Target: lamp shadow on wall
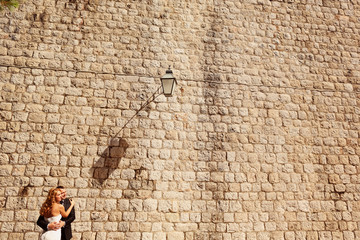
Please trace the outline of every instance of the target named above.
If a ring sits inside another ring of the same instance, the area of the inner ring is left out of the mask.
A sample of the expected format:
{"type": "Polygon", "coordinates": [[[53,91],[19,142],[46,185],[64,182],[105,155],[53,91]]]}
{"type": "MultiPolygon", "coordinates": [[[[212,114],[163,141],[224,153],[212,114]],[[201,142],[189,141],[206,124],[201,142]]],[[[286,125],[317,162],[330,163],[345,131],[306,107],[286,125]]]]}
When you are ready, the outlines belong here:
{"type": "Polygon", "coordinates": [[[129,145],[125,139],[121,138],[113,138],[110,143],[108,147],[103,151],[97,160],[92,167],[90,172],[92,173],[94,181],[93,182],[94,187],[100,187],[118,167],[121,160],[124,156],[129,145]]]}
{"type": "Polygon", "coordinates": [[[100,158],[96,161],[90,171],[92,175],[94,181],[91,181],[91,185],[94,187],[101,188],[103,184],[109,177],[118,167],[121,160],[125,155],[126,149],[130,146],[125,139],[120,137],[117,137],[120,133],[138,114],[141,111],[157,98],[159,96],[163,94],[159,92],[161,85],[151,94],[130,119],[127,120],[127,121],[118,132],[111,140],[109,146],[100,154],[100,158]]]}

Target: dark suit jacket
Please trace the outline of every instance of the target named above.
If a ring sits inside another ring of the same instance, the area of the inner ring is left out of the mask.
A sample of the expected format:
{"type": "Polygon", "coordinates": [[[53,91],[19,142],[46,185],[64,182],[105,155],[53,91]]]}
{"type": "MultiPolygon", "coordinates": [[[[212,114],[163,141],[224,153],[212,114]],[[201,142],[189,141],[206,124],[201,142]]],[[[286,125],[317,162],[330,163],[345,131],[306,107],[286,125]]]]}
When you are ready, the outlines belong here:
{"type": "MultiPolygon", "coordinates": [[[[70,240],[72,237],[71,223],[75,220],[75,211],[74,206],[67,218],[62,218],[61,220],[65,222],[65,226],[61,229],[61,239],[64,240],[70,240]]],[[[37,221],[37,225],[43,229],[45,231],[47,231],[47,227],[48,223],[44,218],[44,216],[39,216],[38,220],[37,221]]],[[[69,200],[69,199],[65,199],[64,202],[64,207],[66,211],[70,206],[71,204],[69,200]]]]}

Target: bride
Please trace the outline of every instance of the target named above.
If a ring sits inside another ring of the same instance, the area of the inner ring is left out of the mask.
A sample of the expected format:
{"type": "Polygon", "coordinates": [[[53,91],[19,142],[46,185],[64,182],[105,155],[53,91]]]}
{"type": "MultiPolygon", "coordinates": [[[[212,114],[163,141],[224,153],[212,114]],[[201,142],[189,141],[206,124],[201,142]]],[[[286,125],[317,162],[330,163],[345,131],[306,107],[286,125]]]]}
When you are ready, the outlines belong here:
{"type": "MultiPolygon", "coordinates": [[[[60,204],[61,199],[61,193],[60,189],[54,188],[52,188],[49,192],[49,193],[46,200],[42,205],[41,209],[40,210],[40,215],[44,216],[45,220],[50,223],[53,222],[58,222],[60,221],[62,217],[67,217],[70,213],[75,203],[71,198],[70,200],[71,206],[65,212],[64,206],[60,204]]],[[[61,228],[57,230],[49,230],[45,232],[41,235],[41,240],[60,240],[61,238],[61,228]]]]}

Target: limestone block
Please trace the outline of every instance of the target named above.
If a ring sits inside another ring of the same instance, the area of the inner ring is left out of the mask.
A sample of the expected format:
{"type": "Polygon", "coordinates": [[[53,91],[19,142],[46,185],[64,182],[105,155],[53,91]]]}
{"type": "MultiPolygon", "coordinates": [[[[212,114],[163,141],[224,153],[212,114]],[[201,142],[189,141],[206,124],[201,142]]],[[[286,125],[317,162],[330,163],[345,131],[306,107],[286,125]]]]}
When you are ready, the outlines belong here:
{"type": "Polygon", "coordinates": [[[90,231],[92,230],[91,226],[91,222],[77,222],[77,221],[73,223],[72,226],[74,229],[74,231],[79,232],[85,232],[90,231]]]}
{"type": "Polygon", "coordinates": [[[67,168],[65,167],[61,167],[53,166],[52,168],[51,166],[50,175],[50,176],[57,177],[62,177],[66,176],[67,168]]]}
{"type": "Polygon", "coordinates": [[[44,147],[44,153],[51,155],[58,155],[59,151],[59,147],[53,144],[45,144],[44,147]]]}
{"type": "Polygon", "coordinates": [[[120,211],[111,211],[109,214],[109,221],[120,222],[122,219],[122,212],[120,211]]]}
{"type": "Polygon", "coordinates": [[[72,152],[71,150],[72,155],[77,156],[84,156],[86,154],[86,150],[87,146],[85,145],[72,145],[72,152]]]}
{"type": "Polygon", "coordinates": [[[6,204],[6,208],[9,209],[19,209],[20,207],[22,208],[26,208],[26,205],[27,199],[22,197],[8,197],[6,204]]]}
{"type": "Polygon", "coordinates": [[[35,113],[31,113],[31,111],[28,116],[28,121],[37,123],[41,123],[45,122],[46,116],[46,114],[44,113],[39,112],[35,113]]]}
{"type": "Polygon", "coordinates": [[[89,116],[87,117],[86,118],[86,124],[91,126],[98,125],[96,126],[101,125],[102,121],[103,121],[103,117],[99,117],[98,115],[98,117],[94,116],[95,117],[89,116]]]}
{"type": "Polygon", "coordinates": [[[183,193],[175,191],[164,191],[163,194],[163,198],[166,199],[176,199],[178,200],[183,199],[183,193]]]}
{"type": "Polygon", "coordinates": [[[0,212],[0,221],[3,222],[12,222],[14,219],[14,211],[5,210],[2,210],[1,214],[0,212]]]}
{"type": "Polygon", "coordinates": [[[119,222],[118,229],[118,231],[123,232],[127,232],[129,229],[129,223],[127,222],[119,222]]]}
{"type": "Polygon", "coordinates": [[[35,166],[34,176],[49,176],[50,171],[50,167],[44,166],[37,166],[36,168],[35,166]]]}
{"type": "MultiPolygon", "coordinates": [[[[80,188],[81,190],[85,190],[81,188],[87,188],[88,186],[88,181],[85,179],[77,178],[75,181],[75,186],[76,188],[80,188]]],[[[82,192],[84,193],[81,194],[86,196],[86,193],[82,192]]],[[[76,173],[76,175],[81,175],[78,173],[76,173]]]]}
{"type": "Polygon", "coordinates": [[[9,165],[3,165],[1,166],[0,167],[0,176],[7,176],[11,175],[12,169],[13,171],[13,166],[9,165]]]}
{"type": "Polygon", "coordinates": [[[149,180],[160,180],[161,178],[161,172],[159,171],[150,171],[149,176],[149,180]]]}
{"type": "Polygon", "coordinates": [[[64,178],[59,178],[59,181],[58,185],[63,186],[67,186],[67,188],[70,188],[74,186],[74,179],[70,179],[65,177],[66,178],[62,177],[64,178]]]}
{"type": "Polygon", "coordinates": [[[10,239],[13,240],[19,239],[23,239],[24,233],[9,233],[8,238],[10,240],[10,239]]]}
{"type": "Polygon", "coordinates": [[[33,232],[28,232],[24,234],[24,239],[35,240],[39,239],[39,233],[33,232]]]}
{"type": "Polygon", "coordinates": [[[153,239],[164,240],[168,239],[167,238],[166,233],[164,232],[156,232],[152,235],[154,235],[153,239]]]}
{"type": "Polygon", "coordinates": [[[105,200],[104,210],[107,210],[105,211],[110,212],[116,209],[117,203],[118,202],[114,199],[109,199],[105,200]]]}
{"type": "Polygon", "coordinates": [[[194,181],[196,177],[194,172],[182,172],[182,177],[184,181],[194,181]]]}
{"type": "Polygon", "coordinates": [[[210,173],[208,172],[198,172],[197,175],[196,179],[201,182],[204,181],[209,181],[210,179],[210,173]]]}
{"type": "Polygon", "coordinates": [[[159,200],[158,205],[158,211],[163,212],[170,212],[171,207],[172,209],[172,205],[171,201],[167,200],[159,200]]]}
{"type": "Polygon", "coordinates": [[[183,232],[171,232],[167,234],[168,239],[177,239],[182,240],[186,239],[183,237],[185,237],[183,232]]]}
{"type": "Polygon", "coordinates": [[[123,212],[123,221],[133,221],[135,218],[135,213],[133,212],[123,212]]]}
{"type": "Polygon", "coordinates": [[[63,133],[69,135],[75,135],[77,132],[77,126],[75,125],[65,125],[63,129],[63,133]]]}
{"type": "Polygon", "coordinates": [[[162,141],[160,140],[155,139],[151,141],[151,147],[158,149],[162,148],[162,141]]]}
{"type": "Polygon", "coordinates": [[[59,107],[58,105],[48,104],[44,106],[44,112],[51,113],[57,113],[59,111],[59,107]]]}
{"type": "Polygon", "coordinates": [[[1,47],[0,50],[0,55],[5,55],[6,57],[7,53],[7,48],[3,47],[1,47]]]}
{"type": "Polygon", "coordinates": [[[212,172],[211,174],[210,172],[210,177],[211,181],[216,182],[223,182],[224,180],[224,173],[218,172],[212,172]]]}
{"type": "Polygon", "coordinates": [[[15,224],[14,231],[20,232],[33,231],[34,229],[34,224],[30,222],[18,222],[15,224]]]}
{"type": "Polygon", "coordinates": [[[148,240],[152,240],[153,239],[152,235],[153,237],[153,233],[146,232],[142,232],[141,239],[148,240]]]}
{"type": "Polygon", "coordinates": [[[159,200],[153,199],[146,199],[145,201],[144,199],[143,205],[144,211],[151,212],[151,211],[155,211],[157,209],[158,201],[159,200]]]}
{"type": "MultiPolygon", "coordinates": [[[[76,178],[80,177],[80,168],[69,167],[68,169],[67,167],[67,172],[66,176],[70,178],[76,178]]],[[[77,181],[76,182],[77,178],[75,181],[75,185],[77,181]]]]}
{"type": "Polygon", "coordinates": [[[3,142],[1,146],[1,149],[3,153],[12,153],[16,151],[17,145],[16,143],[10,142],[3,142]]]}
{"type": "Polygon", "coordinates": [[[22,165],[15,165],[12,167],[14,167],[12,171],[12,175],[15,176],[23,176],[25,172],[26,166],[22,165]]]}
{"type": "Polygon", "coordinates": [[[37,187],[40,186],[42,186],[44,181],[45,180],[41,177],[31,177],[30,180],[30,184],[37,187]]]}
{"type": "Polygon", "coordinates": [[[28,142],[26,149],[28,152],[35,153],[42,153],[43,151],[44,144],[40,143],[34,143],[30,142],[29,144],[28,142]]]}
{"type": "Polygon", "coordinates": [[[92,240],[94,240],[96,235],[96,233],[88,232],[84,232],[81,234],[82,233],[75,234],[77,233],[73,233],[73,237],[76,239],[92,240]]]}

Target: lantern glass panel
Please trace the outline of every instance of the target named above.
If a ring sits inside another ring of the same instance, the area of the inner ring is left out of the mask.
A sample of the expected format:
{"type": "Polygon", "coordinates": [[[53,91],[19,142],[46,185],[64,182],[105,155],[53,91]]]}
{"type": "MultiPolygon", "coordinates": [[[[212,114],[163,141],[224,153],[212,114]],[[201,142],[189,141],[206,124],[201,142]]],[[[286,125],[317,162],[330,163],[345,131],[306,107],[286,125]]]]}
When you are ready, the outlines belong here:
{"type": "Polygon", "coordinates": [[[175,79],[173,78],[169,79],[162,79],[162,81],[163,91],[164,95],[172,95],[176,84],[175,83],[175,79]]]}

